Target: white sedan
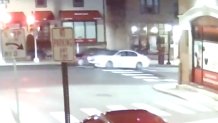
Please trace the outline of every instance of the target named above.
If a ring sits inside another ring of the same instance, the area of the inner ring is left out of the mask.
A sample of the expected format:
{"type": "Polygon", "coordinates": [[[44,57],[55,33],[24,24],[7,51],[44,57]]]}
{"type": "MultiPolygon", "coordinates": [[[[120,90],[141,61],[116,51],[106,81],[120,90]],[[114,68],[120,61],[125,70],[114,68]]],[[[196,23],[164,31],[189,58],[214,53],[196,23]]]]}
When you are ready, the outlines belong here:
{"type": "Polygon", "coordinates": [[[150,59],[146,56],[139,53],[135,51],[129,50],[120,50],[116,51],[110,51],[106,54],[102,55],[99,55],[88,57],[88,62],[94,64],[95,67],[110,68],[132,68],[141,69],[145,67],[148,67],[150,63],[150,59]]]}

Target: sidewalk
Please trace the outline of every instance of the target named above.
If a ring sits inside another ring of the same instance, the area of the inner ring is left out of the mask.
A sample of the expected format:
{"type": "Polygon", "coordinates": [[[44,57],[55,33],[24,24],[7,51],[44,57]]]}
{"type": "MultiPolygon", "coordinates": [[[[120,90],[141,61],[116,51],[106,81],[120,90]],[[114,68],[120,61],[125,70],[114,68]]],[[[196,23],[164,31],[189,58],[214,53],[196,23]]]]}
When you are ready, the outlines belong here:
{"type": "Polygon", "coordinates": [[[154,89],[160,92],[175,96],[189,101],[193,101],[197,102],[211,105],[215,106],[216,110],[218,110],[218,91],[210,90],[206,88],[200,86],[194,85],[189,85],[185,84],[181,85],[175,83],[171,83],[169,84],[158,84],[153,86],[153,90],[154,89]]]}
{"type": "Polygon", "coordinates": [[[150,66],[159,66],[164,67],[165,66],[178,67],[179,65],[179,60],[171,60],[169,65],[168,63],[167,65],[167,60],[164,61],[164,64],[158,64],[158,60],[151,60],[150,62],[150,66]]]}

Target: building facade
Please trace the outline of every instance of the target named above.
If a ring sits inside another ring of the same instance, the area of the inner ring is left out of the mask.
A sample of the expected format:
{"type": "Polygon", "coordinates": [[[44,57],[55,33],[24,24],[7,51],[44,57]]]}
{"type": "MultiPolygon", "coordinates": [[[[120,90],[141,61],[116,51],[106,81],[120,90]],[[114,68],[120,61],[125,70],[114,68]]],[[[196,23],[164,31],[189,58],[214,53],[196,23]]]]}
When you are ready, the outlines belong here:
{"type": "MultiPolygon", "coordinates": [[[[39,58],[41,52],[51,52],[50,30],[54,27],[72,27],[74,32],[74,38],[75,38],[77,53],[84,49],[83,48],[95,46],[98,47],[106,47],[106,43],[104,15],[104,1],[100,0],[61,0],[26,0],[22,1],[10,0],[1,0],[1,15],[7,13],[10,15],[10,19],[7,23],[3,16],[1,19],[1,31],[4,32],[14,33],[17,29],[19,33],[21,29],[23,30],[25,37],[20,37],[23,43],[23,50],[25,50],[26,55],[32,57],[34,53],[34,49],[35,45],[34,38],[36,38],[38,53],[39,58]],[[29,22],[31,15],[35,18],[34,24],[29,22]]],[[[6,53],[8,47],[9,46],[5,44],[8,42],[9,38],[14,39],[14,35],[11,37],[3,37],[6,35],[2,35],[2,48],[2,55],[7,58],[7,55],[10,55],[12,53],[6,53]]],[[[13,54],[19,58],[23,55],[17,52],[13,54]]]]}
{"type": "Polygon", "coordinates": [[[167,59],[168,54],[170,56],[170,60],[172,59],[176,59],[178,56],[178,45],[176,41],[172,38],[173,36],[173,27],[175,27],[178,23],[177,12],[177,0],[138,0],[134,1],[130,0],[127,0],[126,5],[126,20],[130,47],[144,54],[151,55],[161,55],[166,56],[166,57],[162,59],[167,59]]]}
{"type": "Polygon", "coordinates": [[[218,59],[216,56],[216,52],[218,48],[218,17],[217,0],[210,0],[206,1],[202,0],[179,0],[179,21],[182,32],[180,43],[180,82],[183,83],[195,83],[195,84],[207,87],[218,90],[218,59]]]}

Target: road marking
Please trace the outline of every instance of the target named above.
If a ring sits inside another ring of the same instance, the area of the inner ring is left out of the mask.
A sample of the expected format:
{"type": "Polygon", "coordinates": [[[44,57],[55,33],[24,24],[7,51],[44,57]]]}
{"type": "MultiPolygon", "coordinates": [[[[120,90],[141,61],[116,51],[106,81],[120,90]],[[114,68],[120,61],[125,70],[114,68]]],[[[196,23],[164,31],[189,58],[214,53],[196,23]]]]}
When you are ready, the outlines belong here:
{"type": "Polygon", "coordinates": [[[181,100],[177,101],[171,101],[174,103],[187,107],[191,109],[193,109],[197,111],[204,112],[212,112],[212,110],[202,105],[196,103],[196,102],[181,100]]]}
{"type": "Polygon", "coordinates": [[[152,76],[135,76],[132,78],[139,79],[158,79],[160,77],[152,76]]]}
{"type": "Polygon", "coordinates": [[[179,80],[173,79],[161,79],[160,81],[173,82],[177,82],[179,80]]]}
{"type": "MultiPolygon", "coordinates": [[[[65,123],[65,112],[63,111],[61,112],[50,112],[50,114],[53,118],[61,123],[65,123]]],[[[79,119],[77,119],[77,118],[70,114],[70,122],[73,123],[80,123],[79,119]]]]}
{"type": "Polygon", "coordinates": [[[112,72],[117,71],[117,72],[128,71],[129,72],[134,71],[136,70],[129,70],[117,69],[103,69],[102,71],[108,72],[112,72]]]}
{"type": "Polygon", "coordinates": [[[193,111],[179,105],[177,105],[171,102],[159,101],[157,102],[153,102],[156,104],[165,108],[173,111],[176,112],[184,114],[193,114],[197,113],[193,111]]]}
{"type": "Polygon", "coordinates": [[[218,123],[218,118],[212,118],[210,119],[198,120],[199,121],[186,122],[187,123],[218,123]]]}
{"type": "Polygon", "coordinates": [[[102,112],[95,108],[81,108],[80,110],[86,114],[90,116],[95,115],[100,115],[102,112]]]}
{"type": "Polygon", "coordinates": [[[171,116],[171,114],[167,112],[152,106],[144,103],[133,103],[132,105],[137,108],[139,109],[143,109],[155,114],[159,116],[171,116]]]}
{"type": "Polygon", "coordinates": [[[110,71],[113,73],[122,73],[120,74],[125,73],[133,73],[131,74],[135,73],[138,74],[139,73],[143,73],[139,71],[110,71]]]}
{"type": "Polygon", "coordinates": [[[153,76],[153,74],[148,74],[140,73],[142,74],[138,73],[140,74],[128,73],[127,74],[123,74],[121,75],[128,76],[153,76]]]}
{"type": "Polygon", "coordinates": [[[158,79],[154,79],[150,78],[151,79],[144,79],[144,81],[149,82],[160,82],[162,80],[158,79]]]}
{"type": "Polygon", "coordinates": [[[107,105],[106,107],[111,110],[126,110],[127,108],[122,105],[107,105]]]}

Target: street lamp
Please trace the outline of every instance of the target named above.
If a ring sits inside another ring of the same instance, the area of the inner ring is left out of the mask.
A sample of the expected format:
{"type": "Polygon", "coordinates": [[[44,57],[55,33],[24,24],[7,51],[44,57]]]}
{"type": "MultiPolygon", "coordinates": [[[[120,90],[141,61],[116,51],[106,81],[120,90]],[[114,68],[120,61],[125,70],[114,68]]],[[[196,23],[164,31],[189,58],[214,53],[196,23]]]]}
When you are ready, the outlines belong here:
{"type": "Polygon", "coordinates": [[[168,55],[167,64],[171,64],[170,61],[170,50],[171,52],[170,48],[171,49],[170,45],[171,41],[171,36],[172,26],[168,24],[165,24],[165,32],[167,32],[168,40],[168,55]]]}
{"type": "Polygon", "coordinates": [[[38,31],[38,27],[36,30],[34,26],[34,25],[35,23],[35,17],[32,15],[34,14],[30,15],[27,17],[27,22],[29,26],[31,28],[30,29],[29,31],[31,31],[34,37],[34,61],[35,63],[39,63],[39,60],[37,50],[38,50],[37,47],[38,31]],[[32,26],[34,27],[31,27],[30,26],[32,26]]]}

